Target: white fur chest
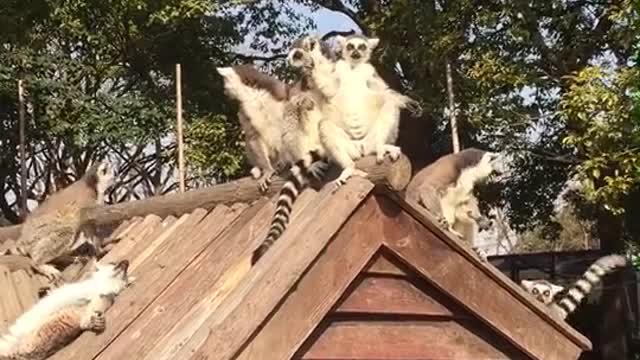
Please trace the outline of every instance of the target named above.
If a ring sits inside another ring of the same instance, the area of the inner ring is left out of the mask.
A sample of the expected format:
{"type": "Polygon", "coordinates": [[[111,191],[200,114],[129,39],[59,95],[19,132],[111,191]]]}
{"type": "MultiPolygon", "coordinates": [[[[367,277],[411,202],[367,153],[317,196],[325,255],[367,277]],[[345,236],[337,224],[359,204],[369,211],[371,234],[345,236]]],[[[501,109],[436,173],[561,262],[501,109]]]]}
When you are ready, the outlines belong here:
{"type": "Polygon", "coordinates": [[[377,114],[375,110],[376,94],[367,86],[367,82],[371,74],[367,66],[362,65],[353,68],[344,61],[339,61],[336,65],[336,74],[340,80],[340,84],[336,98],[336,104],[342,111],[342,122],[340,125],[353,139],[361,139],[365,137],[369,129],[369,125],[377,114]]]}

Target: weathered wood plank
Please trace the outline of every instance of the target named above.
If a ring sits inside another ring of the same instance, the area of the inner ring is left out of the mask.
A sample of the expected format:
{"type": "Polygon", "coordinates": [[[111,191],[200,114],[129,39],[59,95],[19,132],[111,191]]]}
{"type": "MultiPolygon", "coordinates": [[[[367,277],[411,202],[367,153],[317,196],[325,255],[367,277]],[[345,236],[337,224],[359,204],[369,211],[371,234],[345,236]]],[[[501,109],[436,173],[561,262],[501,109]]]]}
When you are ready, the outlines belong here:
{"type": "Polygon", "coordinates": [[[8,269],[11,271],[24,270],[28,270],[32,269],[33,261],[29,257],[17,255],[0,255],[0,266],[8,269]]]}
{"type": "Polygon", "coordinates": [[[27,309],[31,307],[38,298],[37,291],[33,291],[32,281],[31,278],[25,270],[19,270],[12,273],[12,278],[15,290],[19,301],[21,305],[22,309],[27,309]]]}
{"type": "Polygon", "coordinates": [[[323,188],[318,196],[320,200],[316,203],[311,211],[306,211],[261,259],[245,278],[232,292],[175,358],[179,359],[207,357],[212,360],[217,359],[230,359],[277,304],[339,229],[348,217],[374,188],[372,183],[361,178],[354,177],[332,194],[333,188],[329,186],[323,188]],[[193,348],[198,350],[190,357],[193,348]],[[324,209],[320,213],[316,209],[324,209]]]}
{"type": "Polygon", "coordinates": [[[108,324],[105,331],[99,335],[87,332],[83,333],[74,343],[54,355],[50,360],[77,359],[92,359],[98,354],[117,336],[136,319],[139,315],[174,280],[211,239],[205,229],[198,225],[207,212],[203,210],[197,210],[192,212],[181,228],[176,230],[175,234],[158,248],[152,257],[139,266],[132,274],[136,279],[132,286],[119,295],[114,305],[106,314],[108,324]]]}
{"type": "Polygon", "coordinates": [[[374,275],[386,275],[406,277],[411,275],[407,274],[404,270],[395,263],[393,259],[389,259],[384,252],[379,252],[366,268],[364,272],[374,275]]]}
{"type": "Polygon", "coordinates": [[[428,322],[430,321],[380,322],[371,321],[353,322],[331,322],[305,353],[294,357],[294,359],[316,360],[321,359],[377,359],[400,360],[430,359],[447,360],[474,359],[528,359],[522,354],[518,354],[515,349],[503,351],[494,347],[491,343],[470,331],[461,324],[455,321],[428,322]]]}
{"type": "Polygon", "coordinates": [[[120,237],[120,241],[100,260],[103,262],[111,262],[120,260],[126,256],[131,257],[129,252],[134,248],[136,244],[141,242],[148,243],[148,241],[145,241],[147,236],[151,235],[160,226],[162,219],[155,215],[150,215],[145,218],[132,229],[122,236],[120,237]]]}
{"type": "Polygon", "coordinates": [[[376,198],[388,213],[397,213],[397,216],[388,219],[390,229],[397,228],[403,231],[389,231],[384,233],[385,244],[410,267],[425,275],[425,279],[444,291],[488,325],[530,356],[536,359],[576,359],[582,350],[580,346],[585,347],[585,342],[577,344],[552,325],[546,316],[541,316],[509,292],[501,281],[497,281],[486,273],[485,266],[475,262],[458,248],[459,244],[452,245],[447,241],[442,240],[407,213],[397,211],[399,206],[384,196],[376,198]],[[546,332],[547,336],[531,336],[530,328],[546,332]],[[549,344],[548,337],[557,340],[549,344]]]}
{"type": "Polygon", "coordinates": [[[0,294],[0,299],[5,317],[3,319],[8,325],[12,322],[22,313],[23,309],[14,288],[11,273],[7,268],[0,268],[0,289],[4,289],[0,294]]]}
{"type": "MultiPolygon", "coordinates": [[[[177,354],[229,294],[250,268],[249,256],[264,238],[267,232],[269,223],[273,215],[275,204],[270,202],[256,214],[239,222],[240,228],[229,233],[214,249],[213,247],[198,261],[194,263],[197,267],[188,271],[163,298],[159,304],[172,304],[181,299],[189,283],[209,281],[202,286],[208,291],[196,297],[196,306],[184,306],[183,311],[187,311],[186,315],[179,317],[169,330],[154,326],[155,331],[161,331],[162,336],[154,345],[152,350],[140,349],[139,355],[147,355],[144,359],[155,360],[180,358],[177,354]]],[[[317,192],[308,189],[302,193],[293,209],[291,221],[295,223],[306,208],[318,202],[317,192]]],[[[145,342],[142,347],[147,347],[145,342]]],[[[118,358],[117,353],[114,359],[118,358]]]]}
{"type": "Polygon", "coordinates": [[[206,317],[208,306],[214,306],[216,285],[223,272],[222,263],[238,257],[235,248],[253,237],[254,227],[266,227],[269,218],[273,211],[273,205],[264,200],[247,210],[240,208],[234,211],[224,206],[217,206],[203,222],[208,228],[206,232],[213,235],[220,233],[212,244],[186,268],[174,282],[166,289],[132,325],[120,334],[110,346],[97,359],[120,359],[124,358],[141,359],[149,353],[152,358],[159,359],[161,355],[158,351],[150,350],[156,345],[168,345],[174,336],[178,336],[190,326],[197,326],[198,317],[206,317]],[[144,339],[139,337],[144,333],[144,339]]]}
{"type": "Polygon", "coordinates": [[[366,276],[360,281],[350,294],[345,297],[334,312],[338,314],[347,313],[398,315],[417,315],[426,316],[461,317],[461,314],[455,314],[444,305],[417,287],[406,279],[366,276]]]}
{"type": "MultiPolygon", "coordinates": [[[[235,360],[246,360],[263,358],[266,354],[275,359],[289,359],[330,310],[379,248],[380,242],[376,235],[381,230],[374,225],[378,223],[378,217],[382,216],[374,201],[366,201],[358,211],[347,221],[308,271],[298,282],[294,290],[289,292],[286,298],[263,327],[253,334],[251,342],[244,348],[235,360]]],[[[291,252],[286,259],[296,253],[291,252]]],[[[300,232],[306,231],[303,227],[300,232]]]]}

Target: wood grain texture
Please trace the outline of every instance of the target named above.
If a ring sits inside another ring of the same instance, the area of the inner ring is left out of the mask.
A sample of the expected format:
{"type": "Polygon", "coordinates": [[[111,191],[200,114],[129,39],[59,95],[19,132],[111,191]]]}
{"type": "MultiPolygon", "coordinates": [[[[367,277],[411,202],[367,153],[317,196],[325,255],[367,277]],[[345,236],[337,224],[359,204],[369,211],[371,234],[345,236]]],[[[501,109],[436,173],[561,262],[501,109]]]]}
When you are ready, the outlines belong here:
{"type": "Polygon", "coordinates": [[[438,237],[414,218],[400,209],[397,204],[385,197],[377,197],[378,200],[387,213],[397,214],[389,225],[389,231],[384,232],[385,244],[410,267],[423,274],[424,278],[449,295],[488,325],[534,359],[577,359],[583,348],[591,345],[583,342],[578,343],[552,325],[547,316],[541,316],[524,303],[515,297],[506,289],[503,281],[497,281],[484,270],[487,266],[475,263],[461,251],[457,242],[454,246],[438,237]],[[393,227],[403,231],[392,231],[393,227]],[[533,334],[530,329],[538,329],[533,334]],[[550,338],[556,340],[551,343],[550,338]]]}
{"type": "Polygon", "coordinates": [[[373,188],[373,184],[363,179],[354,177],[330,196],[333,189],[326,186],[319,194],[320,201],[314,204],[314,211],[308,211],[284,234],[247,275],[245,279],[238,285],[216,311],[199,330],[202,336],[194,336],[184,351],[178,354],[174,359],[184,359],[188,358],[229,359],[237,352],[253,332],[281,300],[313,260],[320,252],[349,216],[369,193],[373,188]],[[192,355],[191,348],[199,349],[192,355]],[[288,259],[284,263],[281,259],[288,259]],[[316,210],[323,209],[322,213],[316,210]]]}
{"type": "Polygon", "coordinates": [[[177,345],[186,339],[198,328],[200,324],[217,305],[221,290],[220,281],[232,261],[238,259],[240,253],[249,251],[249,243],[255,236],[257,229],[265,228],[275,206],[271,203],[264,200],[246,209],[238,207],[235,211],[223,206],[218,206],[205,221],[208,228],[207,232],[212,233],[220,231],[220,234],[180,275],[139,317],[129,328],[127,328],[97,359],[120,359],[127,358],[144,359],[148,354],[151,359],[162,359],[164,350],[163,346],[177,345]],[[220,227],[224,229],[215,230],[220,227]]]}
{"type": "Polygon", "coordinates": [[[8,269],[3,267],[4,268],[0,268],[0,289],[4,289],[0,293],[0,301],[3,312],[3,320],[7,326],[12,323],[23,311],[21,304],[13,284],[11,273],[8,269]]]}
{"type": "Polygon", "coordinates": [[[354,215],[346,222],[309,269],[290,292],[262,327],[253,334],[250,342],[235,359],[246,360],[263,358],[267,354],[275,359],[289,359],[331,309],[379,248],[381,242],[377,237],[380,213],[374,201],[365,201],[354,215]]]}
{"type": "Polygon", "coordinates": [[[523,355],[510,350],[503,351],[491,345],[491,340],[487,341],[468,329],[468,325],[453,321],[430,322],[426,321],[404,321],[400,322],[388,321],[381,322],[373,321],[364,321],[360,322],[330,322],[307,352],[293,358],[296,359],[314,360],[323,359],[378,359],[401,360],[430,359],[447,360],[478,359],[497,359],[511,360],[528,359],[523,355]]]}
{"type": "Polygon", "coordinates": [[[386,254],[387,253],[383,251],[376,254],[376,255],[370,262],[365,269],[365,272],[372,275],[384,275],[391,276],[406,277],[415,276],[415,273],[406,273],[402,266],[398,264],[398,260],[393,259],[386,254]]]}
{"type": "Polygon", "coordinates": [[[139,266],[131,275],[136,277],[135,282],[118,296],[114,305],[106,314],[108,324],[105,331],[99,335],[87,332],[83,333],[74,343],[54,355],[51,359],[92,359],[98,354],[119,334],[135,320],[144,309],[160,294],[210,241],[215,234],[209,234],[198,225],[208,212],[200,209],[192,212],[181,228],[176,230],[172,237],[158,248],[152,257],[139,266]],[[189,238],[188,242],[182,241],[189,238]]]}
{"type": "Polygon", "coordinates": [[[403,315],[435,316],[442,317],[460,317],[460,314],[455,314],[445,306],[408,280],[395,278],[367,276],[360,279],[352,291],[343,299],[335,310],[335,314],[344,314],[403,315]]]}

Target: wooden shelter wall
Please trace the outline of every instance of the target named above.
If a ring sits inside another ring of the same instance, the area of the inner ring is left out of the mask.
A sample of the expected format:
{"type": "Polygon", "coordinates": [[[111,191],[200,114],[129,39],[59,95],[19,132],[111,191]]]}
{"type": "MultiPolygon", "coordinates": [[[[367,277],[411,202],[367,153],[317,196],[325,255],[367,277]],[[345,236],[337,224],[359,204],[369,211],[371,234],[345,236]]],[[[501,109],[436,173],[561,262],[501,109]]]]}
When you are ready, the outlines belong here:
{"type": "Polygon", "coordinates": [[[470,358],[477,359],[496,358],[525,359],[529,358],[424,280],[418,277],[383,250],[370,263],[367,267],[350,286],[336,306],[299,350],[293,359],[411,359],[422,358],[453,359],[470,358]]]}

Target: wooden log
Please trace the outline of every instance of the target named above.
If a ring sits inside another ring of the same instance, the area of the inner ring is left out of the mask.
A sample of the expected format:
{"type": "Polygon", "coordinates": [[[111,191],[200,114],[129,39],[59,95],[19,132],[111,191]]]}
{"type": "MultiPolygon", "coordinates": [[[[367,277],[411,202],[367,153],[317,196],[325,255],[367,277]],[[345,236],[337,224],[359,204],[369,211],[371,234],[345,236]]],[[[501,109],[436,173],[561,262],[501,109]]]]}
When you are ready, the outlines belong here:
{"type": "MultiPolygon", "coordinates": [[[[198,207],[209,211],[218,204],[224,204],[229,205],[240,202],[250,203],[258,199],[262,196],[273,196],[280,190],[286,179],[275,177],[267,193],[262,194],[259,190],[256,180],[250,177],[246,177],[241,179],[207,188],[189,191],[184,193],[173,193],[161,196],[156,196],[141,200],[105,206],[96,206],[86,210],[86,218],[95,222],[99,225],[110,225],[137,216],[145,216],[149,214],[154,214],[162,218],[171,215],[180,215],[192,211],[198,207]]],[[[381,164],[377,164],[374,156],[369,156],[356,161],[356,167],[368,173],[367,179],[377,185],[383,186],[394,191],[403,190],[409,182],[411,175],[411,165],[409,159],[402,154],[397,161],[393,162],[387,159],[381,164]]],[[[7,239],[17,239],[20,233],[20,225],[0,228],[0,243],[7,239]]]]}

